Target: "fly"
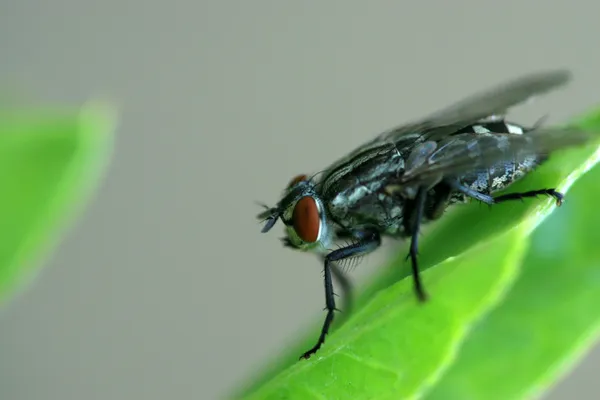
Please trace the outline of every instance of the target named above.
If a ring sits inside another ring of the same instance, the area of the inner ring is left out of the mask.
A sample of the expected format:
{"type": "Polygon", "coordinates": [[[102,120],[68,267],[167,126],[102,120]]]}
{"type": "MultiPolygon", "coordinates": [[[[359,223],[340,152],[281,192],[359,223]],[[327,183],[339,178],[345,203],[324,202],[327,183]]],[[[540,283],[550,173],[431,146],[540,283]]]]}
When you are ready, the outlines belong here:
{"type": "Polygon", "coordinates": [[[566,84],[572,76],[568,70],[554,70],[526,75],[468,97],[453,105],[414,122],[402,125],[382,133],[329,166],[319,178],[300,175],[290,181],[277,205],[259,214],[258,218],[265,222],[262,232],[268,232],[280,218],[284,224],[288,236],[282,240],[287,247],[319,254],[323,258],[326,308],[327,312],[317,343],[301,356],[306,359],[319,350],[324,342],[336,310],[332,279],[336,264],[372,252],[381,245],[382,236],[411,239],[409,254],[416,297],[423,302],[427,296],[420,278],[417,255],[419,229],[422,224],[438,219],[449,205],[475,199],[490,205],[511,200],[542,195],[552,196],[560,206],[564,196],[553,188],[540,188],[526,192],[492,196],[496,192],[506,188],[544,162],[554,150],[585,144],[590,138],[590,134],[575,127],[546,128],[538,124],[528,128],[505,120],[508,109],[566,84]],[[332,249],[339,240],[346,240],[343,246],[332,249]]]}

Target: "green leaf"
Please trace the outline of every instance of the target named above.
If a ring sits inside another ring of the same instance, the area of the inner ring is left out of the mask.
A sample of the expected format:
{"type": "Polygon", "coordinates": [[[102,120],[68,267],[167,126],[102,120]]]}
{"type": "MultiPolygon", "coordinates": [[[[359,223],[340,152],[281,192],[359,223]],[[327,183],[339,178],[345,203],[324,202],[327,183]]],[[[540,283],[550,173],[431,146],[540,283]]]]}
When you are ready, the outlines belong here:
{"type": "Polygon", "coordinates": [[[424,383],[433,380],[442,366],[448,362],[456,344],[466,333],[466,329],[476,316],[498,299],[504,287],[514,276],[526,243],[525,230],[519,229],[498,237],[428,271],[423,274],[424,282],[435,295],[426,306],[418,304],[413,293],[412,282],[408,279],[403,280],[389,289],[378,294],[331,337],[316,358],[294,365],[248,399],[309,398],[407,398],[419,391],[424,383]],[[489,269],[481,268],[481,261],[490,256],[489,269]],[[459,290],[466,282],[472,286],[472,290],[459,290]]]}
{"type": "Polygon", "coordinates": [[[457,361],[426,399],[470,398],[500,399],[537,397],[571,367],[598,338],[600,331],[600,313],[597,306],[600,302],[600,230],[600,217],[597,202],[600,197],[600,165],[593,169],[574,185],[563,208],[551,216],[532,236],[532,244],[523,262],[523,272],[504,302],[487,316],[470,334],[457,361]]]}
{"type": "Polygon", "coordinates": [[[0,185],[2,192],[0,199],[0,305],[4,304],[10,295],[32,278],[39,267],[41,257],[56,245],[60,237],[60,233],[83,208],[100,181],[106,168],[112,149],[115,116],[112,108],[99,104],[90,104],[80,110],[46,109],[0,109],[0,185]]]}
{"type": "MultiPolygon", "coordinates": [[[[409,264],[405,260],[405,249],[363,290],[356,302],[355,312],[329,336],[321,351],[307,361],[298,361],[298,356],[316,340],[321,324],[314,326],[309,337],[289,349],[251,384],[242,389],[236,396],[255,399],[282,398],[402,398],[423,396],[432,388],[459,355],[459,351],[473,326],[498,304],[510,290],[520,271],[520,259],[526,249],[530,233],[556,208],[552,199],[540,199],[521,202],[509,202],[490,207],[477,203],[456,207],[423,233],[420,246],[420,260],[425,286],[431,297],[428,303],[420,306],[414,298],[411,279],[405,279],[409,274],[409,264]]],[[[584,148],[572,149],[555,155],[537,171],[511,187],[510,192],[552,187],[564,191],[592,165],[597,161],[596,144],[584,148]]],[[[600,130],[600,111],[579,122],[591,129],[600,130]]]]}

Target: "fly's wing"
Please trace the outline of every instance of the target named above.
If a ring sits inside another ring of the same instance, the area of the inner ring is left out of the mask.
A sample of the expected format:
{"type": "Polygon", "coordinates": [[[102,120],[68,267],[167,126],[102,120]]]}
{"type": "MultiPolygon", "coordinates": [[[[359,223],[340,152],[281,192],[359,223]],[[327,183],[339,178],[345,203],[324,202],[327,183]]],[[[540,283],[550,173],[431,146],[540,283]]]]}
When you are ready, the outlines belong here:
{"type": "Polygon", "coordinates": [[[381,134],[373,142],[380,141],[393,142],[408,134],[419,134],[425,140],[439,140],[469,125],[491,116],[505,114],[509,109],[526,101],[533,97],[544,94],[566,84],[571,78],[571,73],[567,70],[555,70],[534,73],[517,78],[468,97],[450,106],[436,112],[418,121],[397,127],[381,134]]]}
{"type": "Polygon", "coordinates": [[[410,148],[419,142],[430,141],[438,141],[447,137],[464,127],[487,118],[504,114],[510,108],[522,103],[535,96],[541,95],[566,84],[571,79],[571,73],[566,70],[553,70],[534,73],[517,78],[476,94],[467,97],[455,104],[438,111],[420,120],[397,127],[382,133],[376,137],[335,162],[324,171],[326,176],[356,157],[369,157],[381,151],[395,151],[399,148],[410,148]]]}
{"type": "Polygon", "coordinates": [[[595,134],[575,127],[560,127],[558,128],[540,128],[522,135],[506,134],[481,134],[465,133],[452,136],[438,142],[436,148],[427,159],[405,172],[399,179],[399,185],[410,187],[427,186],[437,183],[442,178],[459,176],[466,173],[487,169],[501,162],[521,162],[532,156],[547,155],[556,150],[586,144],[595,134]]]}

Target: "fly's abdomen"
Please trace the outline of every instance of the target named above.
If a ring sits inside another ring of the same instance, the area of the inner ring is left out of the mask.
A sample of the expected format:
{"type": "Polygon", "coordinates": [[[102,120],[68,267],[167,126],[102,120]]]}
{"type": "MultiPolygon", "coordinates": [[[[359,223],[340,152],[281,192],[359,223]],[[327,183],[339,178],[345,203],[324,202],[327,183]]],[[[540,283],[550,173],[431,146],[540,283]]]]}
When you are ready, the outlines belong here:
{"type": "MultiPolygon", "coordinates": [[[[475,171],[460,178],[461,183],[470,189],[486,194],[493,194],[506,188],[533,170],[546,160],[546,156],[531,156],[522,161],[507,160],[496,164],[490,168],[482,171],[475,171]]],[[[532,128],[527,128],[520,125],[501,120],[490,120],[468,126],[456,133],[475,133],[485,135],[493,135],[497,133],[520,135],[526,135],[532,128]]],[[[459,200],[455,195],[453,200],[459,200]]],[[[463,200],[464,196],[459,195],[463,200]]]]}
{"type": "Polygon", "coordinates": [[[528,173],[532,171],[544,161],[544,157],[530,157],[522,162],[517,162],[509,161],[500,163],[486,170],[476,172],[463,176],[460,180],[463,185],[478,192],[486,194],[492,194],[506,188],[523,177],[528,173]]]}

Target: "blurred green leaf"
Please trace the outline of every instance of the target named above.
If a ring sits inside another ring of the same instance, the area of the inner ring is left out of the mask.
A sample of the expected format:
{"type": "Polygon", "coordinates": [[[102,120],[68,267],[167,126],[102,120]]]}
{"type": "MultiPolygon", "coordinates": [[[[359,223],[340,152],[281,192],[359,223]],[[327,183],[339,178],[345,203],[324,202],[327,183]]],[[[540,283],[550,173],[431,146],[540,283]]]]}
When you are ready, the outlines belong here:
{"type": "Polygon", "coordinates": [[[21,109],[0,109],[0,185],[2,192],[0,199],[0,304],[4,304],[10,295],[34,275],[43,254],[56,245],[60,237],[60,232],[82,209],[101,180],[112,152],[113,134],[116,119],[114,111],[109,107],[99,104],[90,104],[79,110],[21,109]]]}
{"type": "MultiPolygon", "coordinates": [[[[499,204],[491,208],[478,203],[455,207],[439,222],[426,229],[421,239],[420,257],[425,286],[432,298],[426,305],[418,305],[414,298],[411,279],[404,279],[410,274],[405,249],[362,291],[356,302],[356,311],[331,334],[320,352],[309,360],[298,361],[298,356],[316,340],[321,324],[315,324],[310,334],[289,349],[235,396],[251,399],[293,398],[373,398],[384,399],[420,397],[428,393],[440,378],[444,383],[446,370],[454,371],[454,362],[461,363],[463,340],[470,338],[470,330],[510,292],[521,268],[520,259],[532,232],[555,208],[553,199],[541,199],[499,204]]],[[[510,192],[553,187],[566,192],[571,185],[598,161],[598,145],[592,144],[584,148],[573,149],[556,154],[538,170],[510,188],[510,192]]],[[[576,122],[589,129],[600,131],[600,110],[576,122]]],[[[495,349],[480,347],[474,352],[491,360],[495,358],[495,349]]],[[[475,356],[457,375],[466,382],[471,378],[461,372],[475,366],[475,356]]],[[[450,389],[431,392],[445,398],[450,389]]],[[[547,280],[560,279],[549,271],[547,280]]],[[[504,363],[511,361],[509,353],[504,355],[504,363]]],[[[493,337],[494,331],[485,331],[493,337]]]]}

